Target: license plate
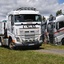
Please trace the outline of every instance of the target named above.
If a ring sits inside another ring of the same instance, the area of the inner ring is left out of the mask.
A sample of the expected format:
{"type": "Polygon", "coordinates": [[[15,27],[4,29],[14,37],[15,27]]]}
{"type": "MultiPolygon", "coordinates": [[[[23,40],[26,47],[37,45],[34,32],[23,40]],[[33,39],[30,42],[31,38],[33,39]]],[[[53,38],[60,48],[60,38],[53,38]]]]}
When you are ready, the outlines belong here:
{"type": "Polygon", "coordinates": [[[29,44],[29,46],[31,45],[35,45],[33,44],[29,44]]]}

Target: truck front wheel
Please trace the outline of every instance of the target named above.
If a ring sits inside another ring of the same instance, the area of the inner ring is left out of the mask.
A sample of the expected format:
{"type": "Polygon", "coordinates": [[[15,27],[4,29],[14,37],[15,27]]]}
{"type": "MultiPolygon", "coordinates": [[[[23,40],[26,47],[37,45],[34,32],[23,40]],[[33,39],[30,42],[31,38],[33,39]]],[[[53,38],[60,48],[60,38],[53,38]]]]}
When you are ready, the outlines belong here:
{"type": "Polygon", "coordinates": [[[14,49],[14,42],[13,44],[11,36],[8,40],[8,45],[9,49],[12,49],[10,50],[14,49]]]}
{"type": "Polygon", "coordinates": [[[10,42],[9,47],[9,49],[13,50],[14,48],[14,43],[10,42]]]}

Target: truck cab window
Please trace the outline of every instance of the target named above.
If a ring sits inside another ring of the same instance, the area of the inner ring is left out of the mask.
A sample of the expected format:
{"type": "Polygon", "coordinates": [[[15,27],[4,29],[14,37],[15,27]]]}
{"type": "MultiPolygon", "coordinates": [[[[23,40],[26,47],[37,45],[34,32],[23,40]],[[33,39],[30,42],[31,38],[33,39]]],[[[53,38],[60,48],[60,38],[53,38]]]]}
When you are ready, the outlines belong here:
{"type": "Polygon", "coordinates": [[[59,29],[64,27],[64,21],[60,21],[62,22],[59,22],[59,29]]]}
{"type": "Polygon", "coordinates": [[[31,22],[31,21],[35,22],[33,21],[37,22],[40,21],[38,22],[42,21],[41,15],[33,14],[21,14],[23,15],[19,14],[21,15],[15,15],[15,22],[31,22]]]}

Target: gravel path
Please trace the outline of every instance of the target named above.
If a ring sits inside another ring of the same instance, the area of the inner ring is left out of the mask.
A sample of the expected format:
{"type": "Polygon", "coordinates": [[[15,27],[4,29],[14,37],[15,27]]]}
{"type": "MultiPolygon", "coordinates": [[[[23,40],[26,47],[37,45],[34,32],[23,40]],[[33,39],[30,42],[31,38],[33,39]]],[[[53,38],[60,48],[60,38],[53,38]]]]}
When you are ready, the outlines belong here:
{"type": "Polygon", "coordinates": [[[64,55],[64,50],[56,49],[46,49],[48,50],[42,49],[40,49],[35,51],[40,52],[44,53],[42,52],[46,53],[50,53],[57,54],[64,55]]]}

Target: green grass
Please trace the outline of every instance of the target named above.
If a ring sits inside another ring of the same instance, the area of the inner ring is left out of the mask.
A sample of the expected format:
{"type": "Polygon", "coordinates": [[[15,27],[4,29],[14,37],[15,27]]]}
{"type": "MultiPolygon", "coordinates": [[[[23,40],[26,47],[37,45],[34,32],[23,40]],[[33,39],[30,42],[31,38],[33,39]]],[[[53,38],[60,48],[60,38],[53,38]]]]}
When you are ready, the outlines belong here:
{"type": "Polygon", "coordinates": [[[51,54],[47,54],[43,53],[33,52],[36,50],[10,50],[6,48],[0,47],[0,64],[64,64],[64,56],[55,55],[51,54]]]}
{"type": "Polygon", "coordinates": [[[48,44],[44,44],[40,47],[43,47],[45,49],[64,49],[64,45],[56,45],[48,44]]]}

